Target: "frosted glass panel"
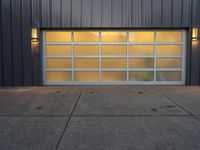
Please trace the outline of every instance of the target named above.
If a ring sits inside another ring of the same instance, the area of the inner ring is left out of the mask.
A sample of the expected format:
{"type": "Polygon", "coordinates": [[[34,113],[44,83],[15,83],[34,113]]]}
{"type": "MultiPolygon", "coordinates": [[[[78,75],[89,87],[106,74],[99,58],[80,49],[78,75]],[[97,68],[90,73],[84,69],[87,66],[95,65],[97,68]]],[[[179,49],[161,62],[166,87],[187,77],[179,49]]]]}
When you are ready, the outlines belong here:
{"type": "Polygon", "coordinates": [[[78,58],[74,60],[74,64],[76,69],[81,68],[99,68],[99,59],[94,59],[82,58],[78,58]]]}
{"type": "Polygon", "coordinates": [[[98,82],[99,80],[99,72],[75,72],[75,81],[80,82],[98,82]]]}
{"type": "Polygon", "coordinates": [[[129,81],[153,81],[154,79],[154,72],[152,71],[135,71],[133,72],[129,72],[129,81]]]}
{"type": "Polygon", "coordinates": [[[131,58],[133,59],[129,59],[129,68],[154,68],[154,59],[152,58],[131,58]]]}
{"type": "Polygon", "coordinates": [[[109,59],[105,58],[107,59],[102,59],[102,68],[126,68],[126,59],[113,59],[115,58],[111,59],[109,59]]]}
{"type": "Polygon", "coordinates": [[[182,63],[180,58],[157,58],[157,68],[181,68],[182,63]]]}
{"type": "Polygon", "coordinates": [[[99,33],[97,32],[74,32],[74,42],[98,42],[99,40],[99,33]]]}
{"type": "Polygon", "coordinates": [[[102,42],[126,42],[126,32],[102,32],[101,34],[102,38],[102,42]]]}
{"type": "Polygon", "coordinates": [[[72,54],[72,46],[70,45],[47,45],[46,48],[46,55],[49,56],[71,56],[72,54]]]}
{"type": "Polygon", "coordinates": [[[51,57],[49,60],[48,58],[46,64],[48,69],[53,68],[70,68],[71,70],[72,64],[72,60],[70,59],[60,59],[54,58],[52,59],[51,57]]]}
{"type": "Polygon", "coordinates": [[[154,32],[129,32],[129,42],[154,42],[154,32]]]}
{"type": "Polygon", "coordinates": [[[99,54],[99,49],[98,45],[74,45],[74,55],[77,56],[98,56],[99,54]]]}
{"type": "Polygon", "coordinates": [[[157,32],[157,42],[181,42],[182,40],[182,32],[157,32]]]}
{"type": "Polygon", "coordinates": [[[72,40],[71,36],[71,32],[53,32],[50,31],[46,32],[46,42],[71,42],[72,40]]]}
{"type": "Polygon", "coordinates": [[[102,45],[102,55],[105,56],[126,56],[126,45],[102,45]]]}
{"type": "Polygon", "coordinates": [[[123,71],[119,72],[102,72],[102,80],[103,82],[107,82],[122,81],[126,81],[126,72],[121,72],[123,71]]]}
{"type": "Polygon", "coordinates": [[[70,72],[47,72],[47,81],[50,82],[63,82],[72,81],[72,73],[70,72]]]}
{"type": "Polygon", "coordinates": [[[129,45],[129,55],[132,56],[154,56],[154,45],[129,45]]]}
{"type": "Polygon", "coordinates": [[[157,56],[182,56],[182,45],[157,45],[156,52],[157,50],[157,56]]]}
{"type": "Polygon", "coordinates": [[[181,81],[181,72],[175,71],[158,71],[157,74],[157,81],[181,81]]]}

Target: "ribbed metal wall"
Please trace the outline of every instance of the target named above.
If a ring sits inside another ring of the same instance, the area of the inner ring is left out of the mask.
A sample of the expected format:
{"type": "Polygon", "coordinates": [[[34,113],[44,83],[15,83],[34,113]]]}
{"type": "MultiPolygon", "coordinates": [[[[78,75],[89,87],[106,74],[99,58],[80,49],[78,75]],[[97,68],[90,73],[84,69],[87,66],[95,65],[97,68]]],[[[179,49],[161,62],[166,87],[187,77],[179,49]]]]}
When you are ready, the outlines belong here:
{"type": "MultiPolygon", "coordinates": [[[[6,86],[41,85],[41,69],[40,52],[36,49],[34,53],[31,49],[31,27],[44,28],[113,28],[176,28],[183,28],[200,27],[200,0],[1,0],[0,22],[0,86],[6,86]]],[[[199,45],[197,46],[192,46],[195,48],[191,52],[191,76],[190,81],[193,85],[199,83],[199,68],[194,64],[200,64],[199,57],[200,59],[199,45]]]]}
{"type": "Polygon", "coordinates": [[[196,26],[200,24],[200,15],[196,15],[199,13],[200,4],[199,0],[32,0],[32,8],[33,26],[46,28],[47,27],[79,27],[88,27],[86,28],[95,27],[93,28],[100,27],[180,27],[191,27],[192,25],[196,26]]]}

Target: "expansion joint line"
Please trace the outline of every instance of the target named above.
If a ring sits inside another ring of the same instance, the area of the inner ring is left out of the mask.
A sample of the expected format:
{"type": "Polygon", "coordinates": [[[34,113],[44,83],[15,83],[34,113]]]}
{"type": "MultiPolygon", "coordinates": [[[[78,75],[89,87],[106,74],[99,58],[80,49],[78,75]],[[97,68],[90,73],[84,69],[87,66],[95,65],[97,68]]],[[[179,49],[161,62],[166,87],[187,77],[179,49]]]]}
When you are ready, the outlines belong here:
{"type": "Polygon", "coordinates": [[[72,110],[70,114],[66,124],[61,135],[57,144],[55,150],[57,150],[61,141],[68,126],[74,112],[76,107],[83,92],[83,89],[81,89],[81,91],[77,99],[75,104],[74,105],[72,110]]]}
{"type": "Polygon", "coordinates": [[[160,90],[156,88],[157,91],[162,95],[169,101],[171,102],[184,111],[189,115],[196,119],[196,120],[200,121],[200,118],[199,118],[189,111],[182,106],[177,103],[171,98],[167,95],[165,94],[160,90]]]}

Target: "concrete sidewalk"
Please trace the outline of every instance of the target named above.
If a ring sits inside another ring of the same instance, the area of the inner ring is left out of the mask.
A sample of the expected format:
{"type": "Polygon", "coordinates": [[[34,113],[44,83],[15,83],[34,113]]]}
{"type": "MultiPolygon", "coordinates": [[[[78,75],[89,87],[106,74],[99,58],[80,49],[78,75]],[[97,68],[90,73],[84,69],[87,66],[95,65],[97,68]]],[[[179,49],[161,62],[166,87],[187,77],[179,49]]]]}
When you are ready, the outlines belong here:
{"type": "Polygon", "coordinates": [[[0,150],[56,150],[54,149],[63,150],[200,150],[200,87],[174,86],[51,86],[49,87],[6,88],[0,88],[0,150]]]}

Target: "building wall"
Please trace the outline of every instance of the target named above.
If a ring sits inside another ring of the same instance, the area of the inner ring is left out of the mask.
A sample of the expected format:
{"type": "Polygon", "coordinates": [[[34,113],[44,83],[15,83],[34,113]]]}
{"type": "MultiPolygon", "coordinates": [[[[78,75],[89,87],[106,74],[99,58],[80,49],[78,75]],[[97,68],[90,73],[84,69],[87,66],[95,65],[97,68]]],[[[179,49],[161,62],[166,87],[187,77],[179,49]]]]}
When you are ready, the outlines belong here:
{"type": "MultiPolygon", "coordinates": [[[[188,35],[191,35],[191,27],[200,27],[200,0],[1,0],[0,7],[0,49],[0,86],[19,86],[40,85],[42,84],[41,71],[41,51],[40,49],[41,45],[31,45],[31,28],[36,27],[41,29],[50,28],[80,29],[87,28],[122,28],[126,29],[143,28],[184,28],[188,30],[188,35]]],[[[200,46],[198,42],[188,44],[187,75],[187,84],[199,84],[200,78],[200,46]]],[[[191,41],[190,37],[187,41],[191,41]]]]}

